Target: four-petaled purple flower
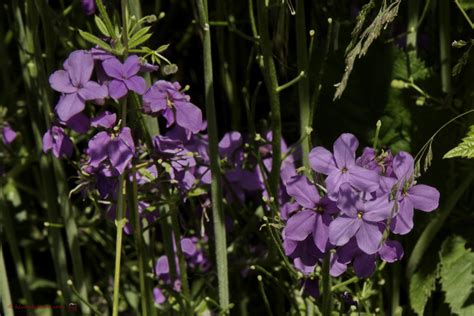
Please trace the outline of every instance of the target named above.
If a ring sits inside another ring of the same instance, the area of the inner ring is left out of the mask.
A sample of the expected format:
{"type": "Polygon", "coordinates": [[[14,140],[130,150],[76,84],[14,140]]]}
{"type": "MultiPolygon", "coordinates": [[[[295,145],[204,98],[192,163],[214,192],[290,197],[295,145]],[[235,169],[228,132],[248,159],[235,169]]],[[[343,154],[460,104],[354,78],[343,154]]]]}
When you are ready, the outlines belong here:
{"type": "Polygon", "coordinates": [[[148,114],[162,114],[167,121],[167,127],[171,126],[174,123],[194,133],[199,132],[202,128],[202,113],[200,109],[190,102],[190,97],[182,92],[180,84],[177,82],[172,83],[164,80],[159,80],[152,86],[148,90],[143,96],[143,103],[144,112],[148,114]]]}
{"type": "Polygon", "coordinates": [[[123,64],[115,57],[103,61],[102,65],[105,72],[112,79],[109,83],[109,93],[112,98],[119,99],[125,96],[130,89],[140,95],[146,92],[146,84],[145,79],[137,75],[141,67],[139,57],[135,55],[132,55],[127,58],[123,64]]]}
{"type": "Polygon", "coordinates": [[[333,148],[334,154],[322,147],[317,147],[313,149],[309,155],[310,164],[314,171],[327,175],[326,182],[326,187],[329,193],[331,199],[336,200],[339,190],[339,188],[342,184],[347,182],[357,189],[368,192],[374,192],[379,186],[379,176],[376,171],[370,170],[356,165],[355,160],[355,152],[359,144],[355,136],[346,132],[340,136],[335,142],[333,148]]]}
{"type": "Polygon", "coordinates": [[[107,96],[107,87],[90,80],[94,67],[94,61],[90,53],[82,50],[71,52],[68,58],[63,64],[64,70],[55,71],[49,78],[50,85],[54,90],[63,93],[56,107],[56,112],[60,119],[65,122],[75,115],[83,111],[85,107],[85,102],[89,100],[102,99],[107,96]]]}

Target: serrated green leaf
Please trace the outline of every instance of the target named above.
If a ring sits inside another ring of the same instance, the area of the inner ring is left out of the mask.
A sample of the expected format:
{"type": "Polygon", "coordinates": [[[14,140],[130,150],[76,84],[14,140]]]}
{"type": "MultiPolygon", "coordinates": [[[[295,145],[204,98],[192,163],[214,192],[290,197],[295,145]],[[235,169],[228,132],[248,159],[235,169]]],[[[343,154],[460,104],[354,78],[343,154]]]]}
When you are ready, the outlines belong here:
{"type": "Polygon", "coordinates": [[[400,53],[397,57],[394,63],[393,68],[393,77],[396,79],[401,79],[405,81],[413,80],[414,81],[427,79],[430,75],[430,70],[426,66],[423,60],[419,59],[416,55],[416,51],[410,51],[406,53],[400,51],[400,53]]]}
{"type": "Polygon", "coordinates": [[[110,35],[104,22],[99,16],[95,15],[94,19],[95,21],[95,23],[100,32],[105,36],[110,37],[110,35]]]}
{"type": "Polygon", "coordinates": [[[443,157],[443,159],[448,158],[459,157],[471,159],[474,158],[474,125],[471,125],[469,131],[466,136],[462,140],[460,144],[446,153],[443,157]]]}
{"type": "Polygon", "coordinates": [[[434,258],[426,258],[423,263],[420,267],[410,279],[409,291],[410,305],[413,310],[419,315],[423,315],[426,303],[431,295],[432,291],[435,289],[437,276],[438,276],[438,263],[439,261],[434,258]]]}
{"type": "Polygon", "coordinates": [[[129,44],[129,48],[133,48],[147,41],[152,35],[152,33],[149,33],[144,35],[139,38],[133,39],[130,40],[129,44]]]}
{"type": "Polygon", "coordinates": [[[466,241],[462,237],[455,236],[447,239],[443,244],[440,253],[440,276],[442,289],[445,293],[445,299],[450,307],[452,312],[461,316],[474,315],[473,288],[474,281],[473,268],[473,259],[474,253],[469,249],[465,248],[466,241]]]}
{"type": "Polygon", "coordinates": [[[93,44],[95,44],[102,48],[103,49],[109,52],[113,52],[113,49],[105,42],[99,38],[92,34],[85,31],[79,30],[78,30],[81,37],[85,40],[93,44]]]}

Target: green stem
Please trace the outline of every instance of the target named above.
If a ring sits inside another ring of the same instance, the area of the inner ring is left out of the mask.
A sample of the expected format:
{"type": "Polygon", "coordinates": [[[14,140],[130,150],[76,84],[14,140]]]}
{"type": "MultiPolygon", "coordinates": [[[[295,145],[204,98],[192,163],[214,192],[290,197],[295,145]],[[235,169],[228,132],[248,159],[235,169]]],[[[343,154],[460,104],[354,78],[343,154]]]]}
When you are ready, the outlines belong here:
{"type": "Polygon", "coordinates": [[[219,302],[222,309],[226,309],[229,304],[228,271],[225,223],[222,200],[220,165],[218,149],[218,135],[214,97],[213,74],[211,40],[210,28],[208,21],[207,3],[202,0],[196,0],[198,11],[199,21],[203,34],[203,53],[206,111],[208,122],[209,146],[211,174],[212,177],[211,190],[216,257],[218,282],[219,302]]]}
{"type": "Polygon", "coordinates": [[[12,303],[10,291],[9,286],[8,275],[6,270],[4,258],[3,253],[3,242],[0,242],[0,296],[2,297],[3,311],[6,316],[13,316],[13,310],[11,307],[12,303]]]}
{"type": "Polygon", "coordinates": [[[392,277],[391,304],[391,315],[397,315],[397,311],[399,310],[400,298],[400,265],[398,262],[391,266],[392,273],[392,277]]]}
{"type": "Polygon", "coordinates": [[[323,316],[330,316],[332,312],[332,300],[331,285],[331,281],[329,272],[330,268],[330,256],[331,255],[327,254],[324,259],[323,263],[322,272],[322,283],[323,291],[322,312],[323,316]]]}
{"type": "Polygon", "coordinates": [[[263,279],[261,275],[258,275],[257,278],[259,286],[259,289],[263,299],[265,307],[267,311],[267,315],[272,316],[273,316],[273,312],[272,312],[268,298],[265,292],[265,290],[263,284],[263,279]]]}
{"type": "Polygon", "coordinates": [[[450,57],[451,46],[450,31],[451,33],[450,16],[450,9],[451,1],[439,1],[438,5],[439,17],[439,23],[440,31],[439,29],[440,52],[441,75],[441,79],[442,91],[449,94],[451,93],[451,55],[450,57]]]}
{"type": "Polygon", "coordinates": [[[119,176],[117,199],[116,214],[116,229],[117,227],[116,236],[115,265],[114,277],[113,298],[113,316],[118,316],[119,299],[120,287],[121,263],[122,243],[123,229],[126,223],[126,218],[124,218],[124,210],[125,206],[124,199],[124,178],[123,174],[119,176]]]}
{"type": "Polygon", "coordinates": [[[270,101],[272,126],[272,168],[270,176],[270,194],[276,199],[278,196],[278,190],[280,179],[281,151],[281,125],[280,102],[279,96],[277,91],[278,87],[278,82],[275,65],[273,59],[270,36],[269,35],[268,8],[263,1],[259,0],[257,3],[257,8],[258,22],[260,34],[260,45],[263,56],[263,66],[262,70],[270,101]]]}
{"type": "Polygon", "coordinates": [[[331,287],[331,291],[334,291],[347,285],[357,282],[360,279],[356,276],[353,277],[347,280],[337,284],[331,287]]]}
{"type": "Polygon", "coordinates": [[[410,0],[408,3],[408,16],[407,33],[408,31],[407,40],[407,47],[416,51],[417,47],[417,31],[419,24],[419,14],[420,0],[410,0]]]}
{"type": "Polygon", "coordinates": [[[181,236],[179,224],[178,219],[177,212],[172,212],[171,219],[174,236],[175,246],[178,259],[179,268],[181,284],[182,285],[183,295],[185,299],[185,311],[186,315],[193,315],[193,311],[192,306],[188,280],[187,273],[187,269],[185,260],[181,245],[181,236]]]}
{"type": "MultiPolygon", "coordinates": [[[[298,72],[303,73],[308,72],[308,57],[307,52],[308,52],[306,36],[307,36],[305,18],[305,7],[304,0],[296,0],[296,38],[297,60],[298,72]]],[[[312,126],[311,109],[309,91],[309,79],[307,74],[298,81],[298,86],[300,121],[300,139],[306,135],[307,135],[306,131],[308,127],[311,128],[312,126]]],[[[309,156],[309,152],[311,145],[311,137],[307,137],[301,144],[303,161],[303,165],[305,168],[305,172],[308,176],[310,172],[309,156]]]]}

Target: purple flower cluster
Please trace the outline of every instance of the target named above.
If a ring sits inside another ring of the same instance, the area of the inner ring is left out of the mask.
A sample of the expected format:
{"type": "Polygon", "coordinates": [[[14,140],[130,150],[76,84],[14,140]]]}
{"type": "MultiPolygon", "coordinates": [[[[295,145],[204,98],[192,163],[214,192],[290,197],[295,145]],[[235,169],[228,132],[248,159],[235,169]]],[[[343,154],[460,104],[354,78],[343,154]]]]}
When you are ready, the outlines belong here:
{"type": "Polygon", "coordinates": [[[315,173],[326,176],[323,182],[315,184],[305,176],[299,175],[292,176],[284,180],[284,186],[289,198],[282,206],[282,218],[287,219],[283,233],[285,253],[292,258],[295,266],[306,275],[311,274],[317,264],[321,262],[325,255],[331,255],[331,275],[338,276],[347,270],[348,265],[352,263],[355,273],[360,277],[369,277],[373,272],[378,258],[388,262],[399,260],[403,255],[403,248],[399,242],[388,239],[389,233],[407,234],[413,228],[413,212],[414,208],[427,212],[432,211],[438,207],[439,193],[435,188],[426,185],[416,184],[414,172],[414,162],[410,153],[400,152],[394,156],[388,151],[378,155],[373,148],[365,148],[362,155],[356,159],[356,151],[359,145],[358,141],[354,135],[346,133],[342,135],[334,142],[333,153],[322,147],[315,147],[309,155],[310,165],[315,173]]]}

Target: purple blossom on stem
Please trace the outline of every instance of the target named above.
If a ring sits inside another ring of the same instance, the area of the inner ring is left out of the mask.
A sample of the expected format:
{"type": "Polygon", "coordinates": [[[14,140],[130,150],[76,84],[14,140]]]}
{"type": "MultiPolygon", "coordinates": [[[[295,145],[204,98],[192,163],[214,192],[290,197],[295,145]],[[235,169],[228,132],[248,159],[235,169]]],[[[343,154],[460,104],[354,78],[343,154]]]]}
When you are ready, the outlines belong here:
{"type": "Polygon", "coordinates": [[[355,192],[348,183],[341,184],[337,205],[341,211],[341,215],[332,221],[329,227],[329,238],[331,243],[337,246],[344,246],[354,235],[357,242],[358,247],[367,254],[374,254],[379,250],[382,240],[382,232],[384,225],[381,223],[390,217],[394,202],[390,202],[387,195],[382,196],[371,200],[364,200],[359,193],[355,192]]]}
{"type": "Polygon", "coordinates": [[[335,142],[333,148],[334,154],[322,147],[316,147],[309,153],[309,158],[312,169],[320,173],[327,175],[326,182],[326,186],[330,198],[334,200],[336,199],[339,191],[339,187],[344,183],[348,182],[357,189],[368,192],[374,192],[379,186],[379,176],[376,171],[370,170],[356,165],[355,160],[355,152],[359,144],[357,139],[353,134],[345,133],[340,136],[335,142]]]}
{"type": "Polygon", "coordinates": [[[102,64],[104,70],[107,75],[112,78],[108,85],[110,96],[115,99],[119,99],[125,96],[129,90],[131,90],[141,95],[146,92],[146,83],[144,79],[136,74],[140,71],[140,64],[139,57],[135,55],[132,55],[127,58],[123,64],[115,57],[106,59],[102,64]]]}
{"type": "Polygon", "coordinates": [[[69,137],[65,133],[63,128],[55,125],[52,125],[43,136],[43,149],[44,153],[51,151],[55,157],[60,158],[65,157],[69,158],[72,154],[73,150],[73,144],[69,137]]]}
{"type": "Polygon", "coordinates": [[[9,145],[16,139],[17,135],[17,134],[11,127],[9,123],[5,123],[3,127],[1,128],[2,140],[5,145],[9,145]]]}
{"type": "Polygon", "coordinates": [[[94,67],[94,62],[91,54],[83,50],[79,50],[71,53],[63,65],[65,70],[59,70],[54,72],[49,78],[49,82],[52,88],[57,91],[63,94],[55,108],[56,112],[62,121],[66,122],[75,115],[83,111],[87,100],[102,99],[107,96],[107,87],[90,80],[94,67]]]}
{"type": "Polygon", "coordinates": [[[116,121],[116,114],[108,111],[104,111],[95,117],[91,120],[91,125],[94,127],[102,127],[108,129],[112,128],[115,125],[116,121]]]}
{"type": "Polygon", "coordinates": [[[414,161],[412,156],[409,153],[401,151],[395,156],[393,162],[393,167],[394,173],[398,181],[398,211],[392,222],[392,232],[399,234],[407,234],[413,227],[413,217],[414,209],[418,209],[426,212],[430,212],[434,210],[438,207],[440,195],[439,191],[433,187],[421,184],[415,184],[414,177],[414,161]]]}
{"type": "Polygon", "coordinates": [[[159,80],[152,86],[148,90],[143,96],[143,107],[145,113],[155,115],[162,114],[165,118],[167,122],[167,127],[171,126],[174,123],[194,133],[199,132],[203,126],[201,110],[196,106],[190,102],[190,97],[182,92],[180,84],[177,82],[172,83],[164,80],[159,80]]]}

